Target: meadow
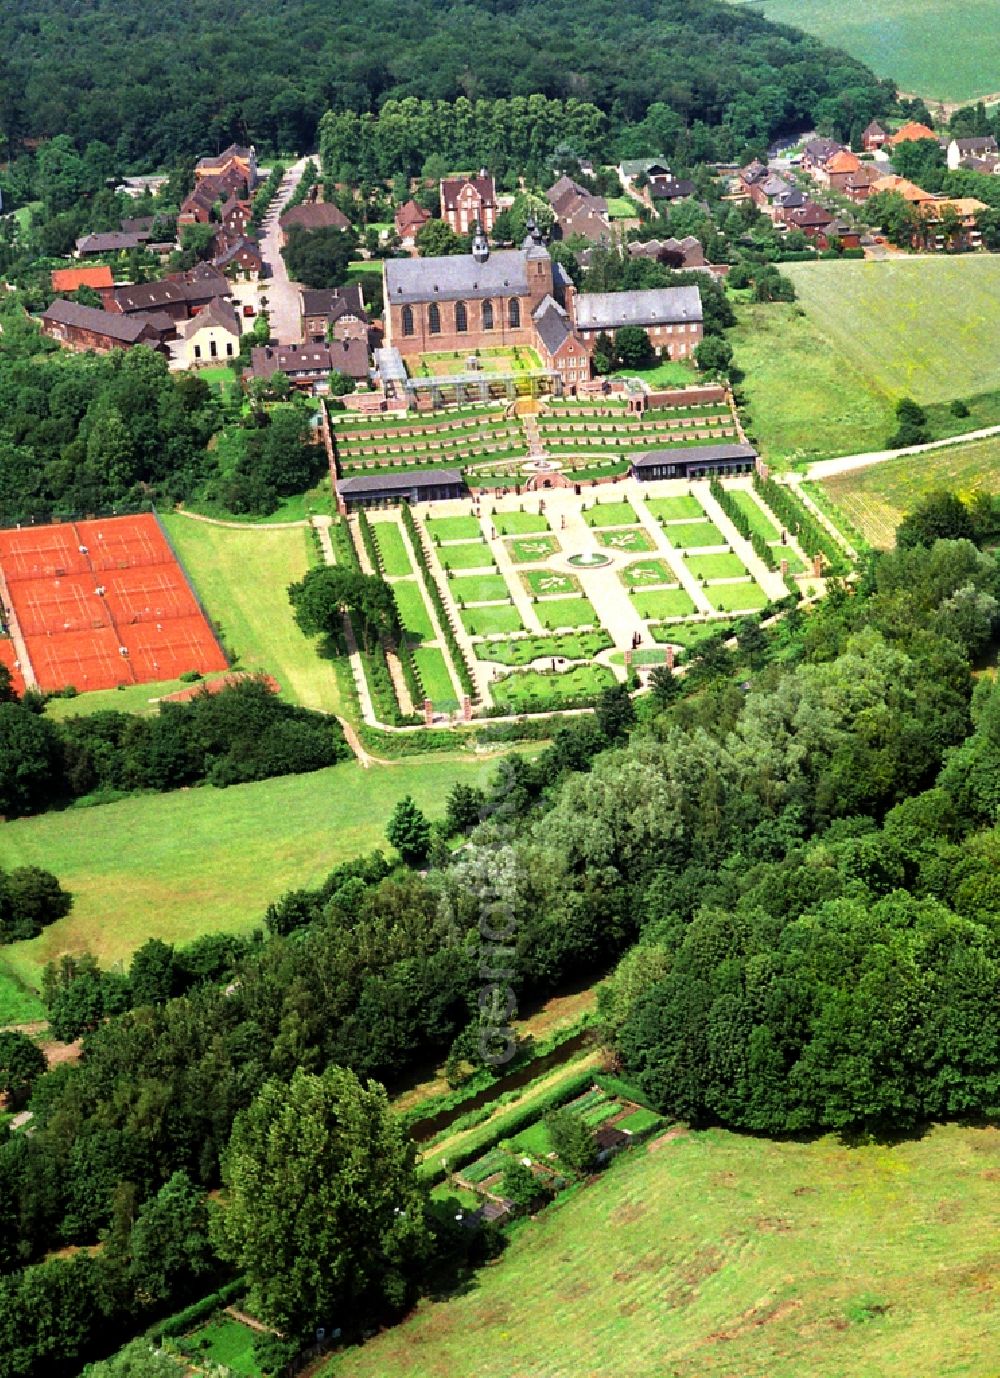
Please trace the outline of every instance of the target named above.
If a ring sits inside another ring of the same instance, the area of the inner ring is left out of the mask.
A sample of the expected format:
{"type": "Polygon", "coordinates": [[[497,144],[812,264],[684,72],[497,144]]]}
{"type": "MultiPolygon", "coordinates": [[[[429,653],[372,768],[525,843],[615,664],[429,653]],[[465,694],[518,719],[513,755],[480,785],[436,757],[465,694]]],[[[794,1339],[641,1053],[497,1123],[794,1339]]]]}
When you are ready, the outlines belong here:
{"type": "Polygon", "coordinates": [[[891,547],[894,543],[896,526],[923,494],[938,489],[951,489],[966,497],[980,491],[1000,492],[1000,441],[999,437],[934,450],[921,455],[917,464],[911,456],[887,461],[823,480],[817,487],[869,543],[879,548],[891,547]]]}
{"type": "Polygon", "coordinates": [[[294,622],[286,587],[303,576],[313,562],[311,533],[306,527],[277,529],[222,527],[176,515],[166,515],[163,523],[212,620],[220,626],[225,647],[237,656],[239,669],[267,671],[278,680],[283,696],[306,707],[334,712],[343,710],[332,664],[318,657],[313,639],[305,637],[294,622]]]}
{"type": "Polygon", "coordinates": [[[140,796],[96,807],[51,813],[0,824],[0,867],[36,865],[52,870],[75,897],[73,911],[34,940],[5,947],[0,956],[0,1001],[4,1001],[3,963],[28,984],[37,984],[43,964],[62,953],[89,950],[106,966],[125,959],[150,936],[182,944],[208,932],[246,930],[260,923],[266,904],[288,889],[316,884],[338,863],[377,848],[388,849],[383,830],[396,802],[408,792],[429,817],[442,817],[448,791],[457,780],[484,787],[493,768],[488,761],[433,754],[366,770],[353,761],[311,774],[289,776],[220,790],[209,787],[140,796]]]}
{"type": "Polygon", "coordinates": [[[583,1374],[622,1374],[632,1378],[803,1378],[901,1378],[933,1373],[938,1378],[980,1378],[996,1369],[996,1239],[1000,1221],[1000,1130],[946,1126],[901,1144],[849,1147],[834,1138],[781,1143],[713,1130],[680,1134],[650,1150],[634,1150],[599,1178],[519,1227],[503,1257],[450,1299],[423,1302],[407,1321],[333,1360],[320,1371],[324,1378],[446,1378],[476,1374],[478,1378],[576,1378],[583,1374]]]}
{"type": "Polygon", "coordinates": [[[991,0],[892,0],[871,7],[862,0],[752,0],[768,19],[800,28],[844,50],[873,69],[878,75],[893,78],[903,90],[935,101],[966,102],[995,93],[1000,85],[1000,31],[996,24],[996,9],[991,0]]]}

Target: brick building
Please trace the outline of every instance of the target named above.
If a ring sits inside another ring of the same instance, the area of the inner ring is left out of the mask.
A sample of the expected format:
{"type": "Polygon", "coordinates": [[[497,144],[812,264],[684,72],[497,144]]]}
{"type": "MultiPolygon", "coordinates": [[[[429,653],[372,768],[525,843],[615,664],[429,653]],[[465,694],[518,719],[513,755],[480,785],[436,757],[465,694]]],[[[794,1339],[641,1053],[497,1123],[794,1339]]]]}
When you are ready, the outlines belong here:
{"type": "Polygon", "coordinates": [[[478,225],[487,235],[493,229],[498,211],[494,179],[483,168],[477,177],[443,179],[440,186],[440,201],[441,217],[457,235],[466,236],[478,225]]]}
{"type": "Polygon", "coordinates": [[[258,179],[258,171],[254,146],[243,146],[232,144],[216,157],[204,157],[196,164],[194,172],[196,182],[216,179],[235,171],[251,192],[255,189],[258,179]]]}
{"type": "Polygon", "coordinates": [[[545,367],[560,374],[565,392],[573,395],[580,384],[587,382],[591,376],[591,362],[589,348],[576,333],[566,310],[553,297],[547,297],[536,310],[533,316],[535,331],[535,346],[545,367]]]}
{"type": "Polygon", "coordinates": [[[690,358],[703,337],[703,318],[701,296],[696,285],[672,288],[577,295],[574,304],[574,320],[577,333],[591,349],[601,333],[611,334],[625,326],[637,326],[645,329],[655,351],[672,359],[690,358]]]}
{"type": "Polygon", "coordinates": [[[67,348],[79,352],[93,351],[102,355],[116,349],[129,349],[139,345],[145,345],[160,352],[164,352],[163,333],[154,321],[142,315],[127,316],[86,306],[60,298],[52,302],[40,319],[41,332],[67,348]]]}
{"type": "Polygon", "coordinates": [[[329,334],[334,339],[356,338],[367,341],[369,328],[369,320],[364,304],[361,283],[355,283],[335,289],[301,289],[302,336],[304,341],[311,343],[325,343],[329,334]]]}

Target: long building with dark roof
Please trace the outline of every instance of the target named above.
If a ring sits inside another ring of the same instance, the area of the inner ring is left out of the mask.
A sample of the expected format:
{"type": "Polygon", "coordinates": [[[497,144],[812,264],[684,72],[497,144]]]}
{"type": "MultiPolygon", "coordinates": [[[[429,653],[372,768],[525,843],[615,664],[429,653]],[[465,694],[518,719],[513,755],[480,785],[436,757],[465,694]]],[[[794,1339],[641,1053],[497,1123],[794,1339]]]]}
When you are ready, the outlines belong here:
{"type": "Polygon", "coordinates": [[[720,444],[699,446],[678,446],[650,451],[633,459],[631,466],[631,475],[639,480],[682,479],[702,478],[715,475],[750,472],[756,463],[757,452],[748,444],[720,444]]]}
{"type": "Polygon", "coordinates": [[[141,344],[163,351],[163,331],[155,321],[140,315],[128,316],[82,305],[73,301],[57,297],[42,315],[40,321],[42,332],[66,347],[78,351],[109,352],[114,349],[128,349],[141,344]]]}

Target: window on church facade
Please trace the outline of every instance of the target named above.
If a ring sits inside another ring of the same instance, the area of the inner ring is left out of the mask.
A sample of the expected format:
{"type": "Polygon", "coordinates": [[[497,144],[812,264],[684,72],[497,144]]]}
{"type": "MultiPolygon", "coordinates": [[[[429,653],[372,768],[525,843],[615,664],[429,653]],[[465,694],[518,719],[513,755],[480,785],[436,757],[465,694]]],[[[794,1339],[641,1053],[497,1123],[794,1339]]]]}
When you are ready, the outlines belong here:
{"type": "Polygon", "coordinates": [[[508,319],[510,328],[514,329],[519,328],[521,323],[520,302],[516,297],[509,300],[508,311],[508,319]]]}
{"type": "Polygon", "coordinates": [[[436,302],[430,304],[428,315],[429,330],[431,334],[437,334],[441,333],[441,321],[440,310],[436,302]]]}
{"type": "Polygon", "coordinates": [[[494,329],[494,309],[491,301],[488,299],[483,302],[482,309],[482,327],[484,331],[489,331],[494,329]]]}
{"type": "Polygon", "coordinates": [[[408,305],[403,307],[401,315],[402,319],[402,330],[404,336],[412,336],[414,333],[414,318],[412,308],[408,305]]]}
{"type": "Polygon", "coordinates": [[[458,301],[455,307],[455,327],[457,333],[467,333],[468,327],[467,310],[464,302],[458,301]]]}

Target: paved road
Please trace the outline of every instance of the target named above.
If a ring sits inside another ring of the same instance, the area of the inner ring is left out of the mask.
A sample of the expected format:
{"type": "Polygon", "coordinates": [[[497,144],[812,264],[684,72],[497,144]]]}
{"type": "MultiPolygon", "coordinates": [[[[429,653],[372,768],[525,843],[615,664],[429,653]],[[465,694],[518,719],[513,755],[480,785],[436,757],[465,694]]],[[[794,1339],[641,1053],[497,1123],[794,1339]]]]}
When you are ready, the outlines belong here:
{"type": "Polygon", "coordinates": [[[803,476],[811,481],[833,477],[839,474],[881,463],[942,448],[989,438],[1000,435],[1000,426],[991,426],[934,441],[893,450],[887,450],[855,454],[811,463],[803,476]]]}
{"type": "Polygon", "coordinates": [[[290,198],[303,173],[307,160],[303,158],[288,168],[281,186],[264,219],[261,228],[261,241],[262,255],[270,273],[263,288],[268,302],[267,309],[270,317],[272,336],[280,344],[296,343],[301,340],[301,325],[299,287],[289,279],[280,250],[279,216],[290,198]]]}

